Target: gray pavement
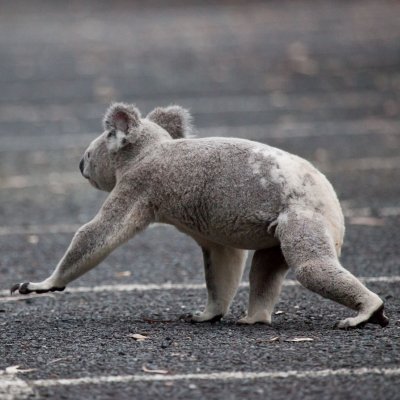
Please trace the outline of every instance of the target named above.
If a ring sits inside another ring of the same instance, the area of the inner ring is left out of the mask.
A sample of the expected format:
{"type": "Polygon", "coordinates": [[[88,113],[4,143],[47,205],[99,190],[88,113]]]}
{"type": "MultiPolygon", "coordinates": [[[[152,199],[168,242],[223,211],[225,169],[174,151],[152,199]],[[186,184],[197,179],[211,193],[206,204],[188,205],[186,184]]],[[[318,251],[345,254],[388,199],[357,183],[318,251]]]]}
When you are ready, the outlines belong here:
{"type": "Polygon", "coordinates": [[[188,399],[400,399],[400,178],[400,3],[393,1],[341,1],[221,2],[140,2],[55,2],[35,0],[28,2],[2,2],[0,11],[0,399],[46,398],[63,399],[188,399]],[[301,155],[318,165],[335,186],[345,209],[347,229],[342,261],[348,269],[366,279],[367,285],[385,299],[390,325],[384,329],[372,326],[352,332],[333,329],[334,323],[351,312],[294,284],[290,273],[271,326],[242,327],[234,323],[245,312],[248,288],[240,288],[229,315],[217,324],[189,324],[184,317],[204,305],[205,295],[201,253],[192,240],[168,226],[153,226],[116,251],[98,267],[71,285],[71,291],[27,298],[11,297],[5,290],[15,282],[46,278],[66,249],[76,227],[90,220],[106,196],[86,185],[76,166],[87,143],[100,132],[102,114],[112,99],[135,102],[144,113],[159,105],[177,103],[191,108],[199,136],[235,136],[261,141],[301,155]],[[147,336],[143,341],[135,341],[133,333],[147,336]],[[299,337],[313,340],[296,342],[289,341],[299,337]],[[19,364],[20,372],[8,368],[19,364]]]}

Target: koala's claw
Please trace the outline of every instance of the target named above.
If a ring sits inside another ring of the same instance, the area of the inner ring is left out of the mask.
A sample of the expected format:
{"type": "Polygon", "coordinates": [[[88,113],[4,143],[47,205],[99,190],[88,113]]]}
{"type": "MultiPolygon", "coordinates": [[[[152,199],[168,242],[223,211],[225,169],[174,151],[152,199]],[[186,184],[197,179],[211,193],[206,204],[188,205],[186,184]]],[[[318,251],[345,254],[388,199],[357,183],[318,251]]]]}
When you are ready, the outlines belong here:
{"type": "Polygon", "coordinates": [[[389,323],[389,319],[386,315],[384,311],[384,307],[383,303],[380,307],[369,316],[359,316],[352,318],[348,318],[337,323],[335,327],[341,329],[355,329],[364,327],[368,323],[376,324],[382,327],[386,327],[389,323]]]}
{"type": "Polygon", "coordinates": [[[189,318],[189,322],[194,323],[203,322],[207,322],[212,323],[217,322],[221,320],[224,314],[210,315],[207,313],[203,312],[201,313],[195,313],[190,315],[189,318]]]}
{"type": "Polygon", "coordinates": [[[62,291],[65,289],[65,285],[64,287],[54,287],[47,289],[38,289],[32,290],[28,288],[28,287],[30,283],[28,282],[24,282],[26,283],[18,283],[13,285],[10,289],[11,294],[12,294],[18,290],[19,293],[22,294],[36,293],[39,294],[50,292],[58,291],[62,291]]]}
{"type": "Polygon", "coordinates": [[[384,306],[382,305],[378,310],[373,313],[368,322],[375,323],[373,324],[378,324],[382,327],[386,327],[389,323],[389,319],[386,315],[384,311],[384,306]]]}
{"type": "Polygon", "coordinates": [[[29,289],[27,287],[29,283],[27,282],[23,283],[19,283],[15,284],[11,287],[10,292],[12,294],[16,291],[18,290],[20,294],[26,294],[30,293],[29,289]]]}

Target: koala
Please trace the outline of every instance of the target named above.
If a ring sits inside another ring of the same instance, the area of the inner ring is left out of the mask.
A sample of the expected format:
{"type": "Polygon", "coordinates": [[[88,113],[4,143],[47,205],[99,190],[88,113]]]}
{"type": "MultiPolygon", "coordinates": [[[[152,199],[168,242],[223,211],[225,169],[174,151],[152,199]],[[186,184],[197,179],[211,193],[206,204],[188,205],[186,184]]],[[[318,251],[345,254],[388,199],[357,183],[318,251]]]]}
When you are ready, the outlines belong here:
{"type": "Polygon", "coordinates": [[[250,295],[247,315],[237,322],[244,324],[264,323],[269,324],[286,274],[291,267],[301,285],[312,291],[357,311],[357,315],[340,321],[337,326],[341,328],[355,328],[370,323],[386,326],[389,321],[385,314],[383,301],[341,265],[339,258],[344,235],[344,218],[335,191],[324,175],[304,159],[279,149],[253,141],[235,138],[191,138],[191,117],[188,111],[178,106],[154,109],[143,119],[136,106],[115,102],[106,112],[103,123],[104,132],[89,145],[79,165],[82,174],[92,186],[110,193],[97,215],[76,232],[69,247],[51,276],[39,283],[25,282],[12,286],[11,293],[18,291],[22,294],[64,290],[66,285],[97,265],[114,249],[154,222],[169,224],[193,238],[202,249],[207,290],[207,303],[203,312],[192,315],[192,322],[219,321],[227,312],[242,277],[248,250],[254,250],[250,273],[250,295]]]}

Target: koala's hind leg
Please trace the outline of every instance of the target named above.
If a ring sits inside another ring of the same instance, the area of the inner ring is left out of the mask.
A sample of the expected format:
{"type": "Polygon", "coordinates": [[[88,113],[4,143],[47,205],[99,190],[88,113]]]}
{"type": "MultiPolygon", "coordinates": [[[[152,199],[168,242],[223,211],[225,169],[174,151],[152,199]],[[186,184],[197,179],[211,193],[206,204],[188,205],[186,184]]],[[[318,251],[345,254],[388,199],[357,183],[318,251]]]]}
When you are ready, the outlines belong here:
{"type": "Polygon", "coordinates": [[[250,281],[250,295],[247,316],[239,320],[238,323],[247,324],[262,323],[266,323],[270,324],[273,310],[276,302],[279,296],[284,278],[289,268],[284,258],[280,247],[274,247],[274,248],[258,250],[254,253],[249,277],[250,281]]]}
{"type": "Polygon", "coordinates": [[[374,293],[368,289],[353,275],[342,267],[338,259],[334,243],[323,216],[316,213],[312,214],[301,211],[297,212],[293,211],[281,216],[278,221],[277,233],[280,241],[283,254],[289,266],[293,268],[300,283],[308,289],[357,311],[357,316],[340,321],[337,326],[344,329],[360,327],[368,323],[375,323],[385,326],[389,323],[383,311],[383,301],[374,293]]]}
{"type": "Polygon", "coordinates": [[[207,304],[204,311],[198,314],[193,315],[191,319],[194,322],[216,321],[222,318],[227,312],[241,280],[247,256],[247,251],[223,246],[215,244],[211,244],[206,247],[202,247],[206,282],[207,288],[207,304]]]}

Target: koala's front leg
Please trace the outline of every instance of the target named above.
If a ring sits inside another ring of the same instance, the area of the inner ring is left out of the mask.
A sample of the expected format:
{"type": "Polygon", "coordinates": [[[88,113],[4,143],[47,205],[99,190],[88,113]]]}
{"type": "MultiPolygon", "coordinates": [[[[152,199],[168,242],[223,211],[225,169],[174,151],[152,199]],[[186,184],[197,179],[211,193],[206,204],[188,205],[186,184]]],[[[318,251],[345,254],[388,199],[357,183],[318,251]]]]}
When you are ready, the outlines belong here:
{"type": "Polygon", "coordinates": [[[50,277],[41,282],[34,283],[30,282],[20,283],[12,286],[11,293],[18,290],[22,294],[27,294],[32,292],[41,293],[50,291],[63,290],[67,284],[85,273],[97,265],[110,253],[118,246],[130,238],[137,232],[147,226],[151,221],[151,212],[145,207],[138,202],[130,201],[134,204],[129,204],[130,196],[118,192],[111,194],[96,217],[78,230],[65,254],[50,277]]]}
{"type": "Polygon", "coordinates": [[[207,304],[204,311],[196,314],[191,317],[192,322],[197,322],[216,321],[222,318],[227,312],[241,280],[247,255],[247,251],[223,246],[215,244],[210,244],[206,247],[202,247],[206,282],[208,295],[207,298],[207,304]]]}

